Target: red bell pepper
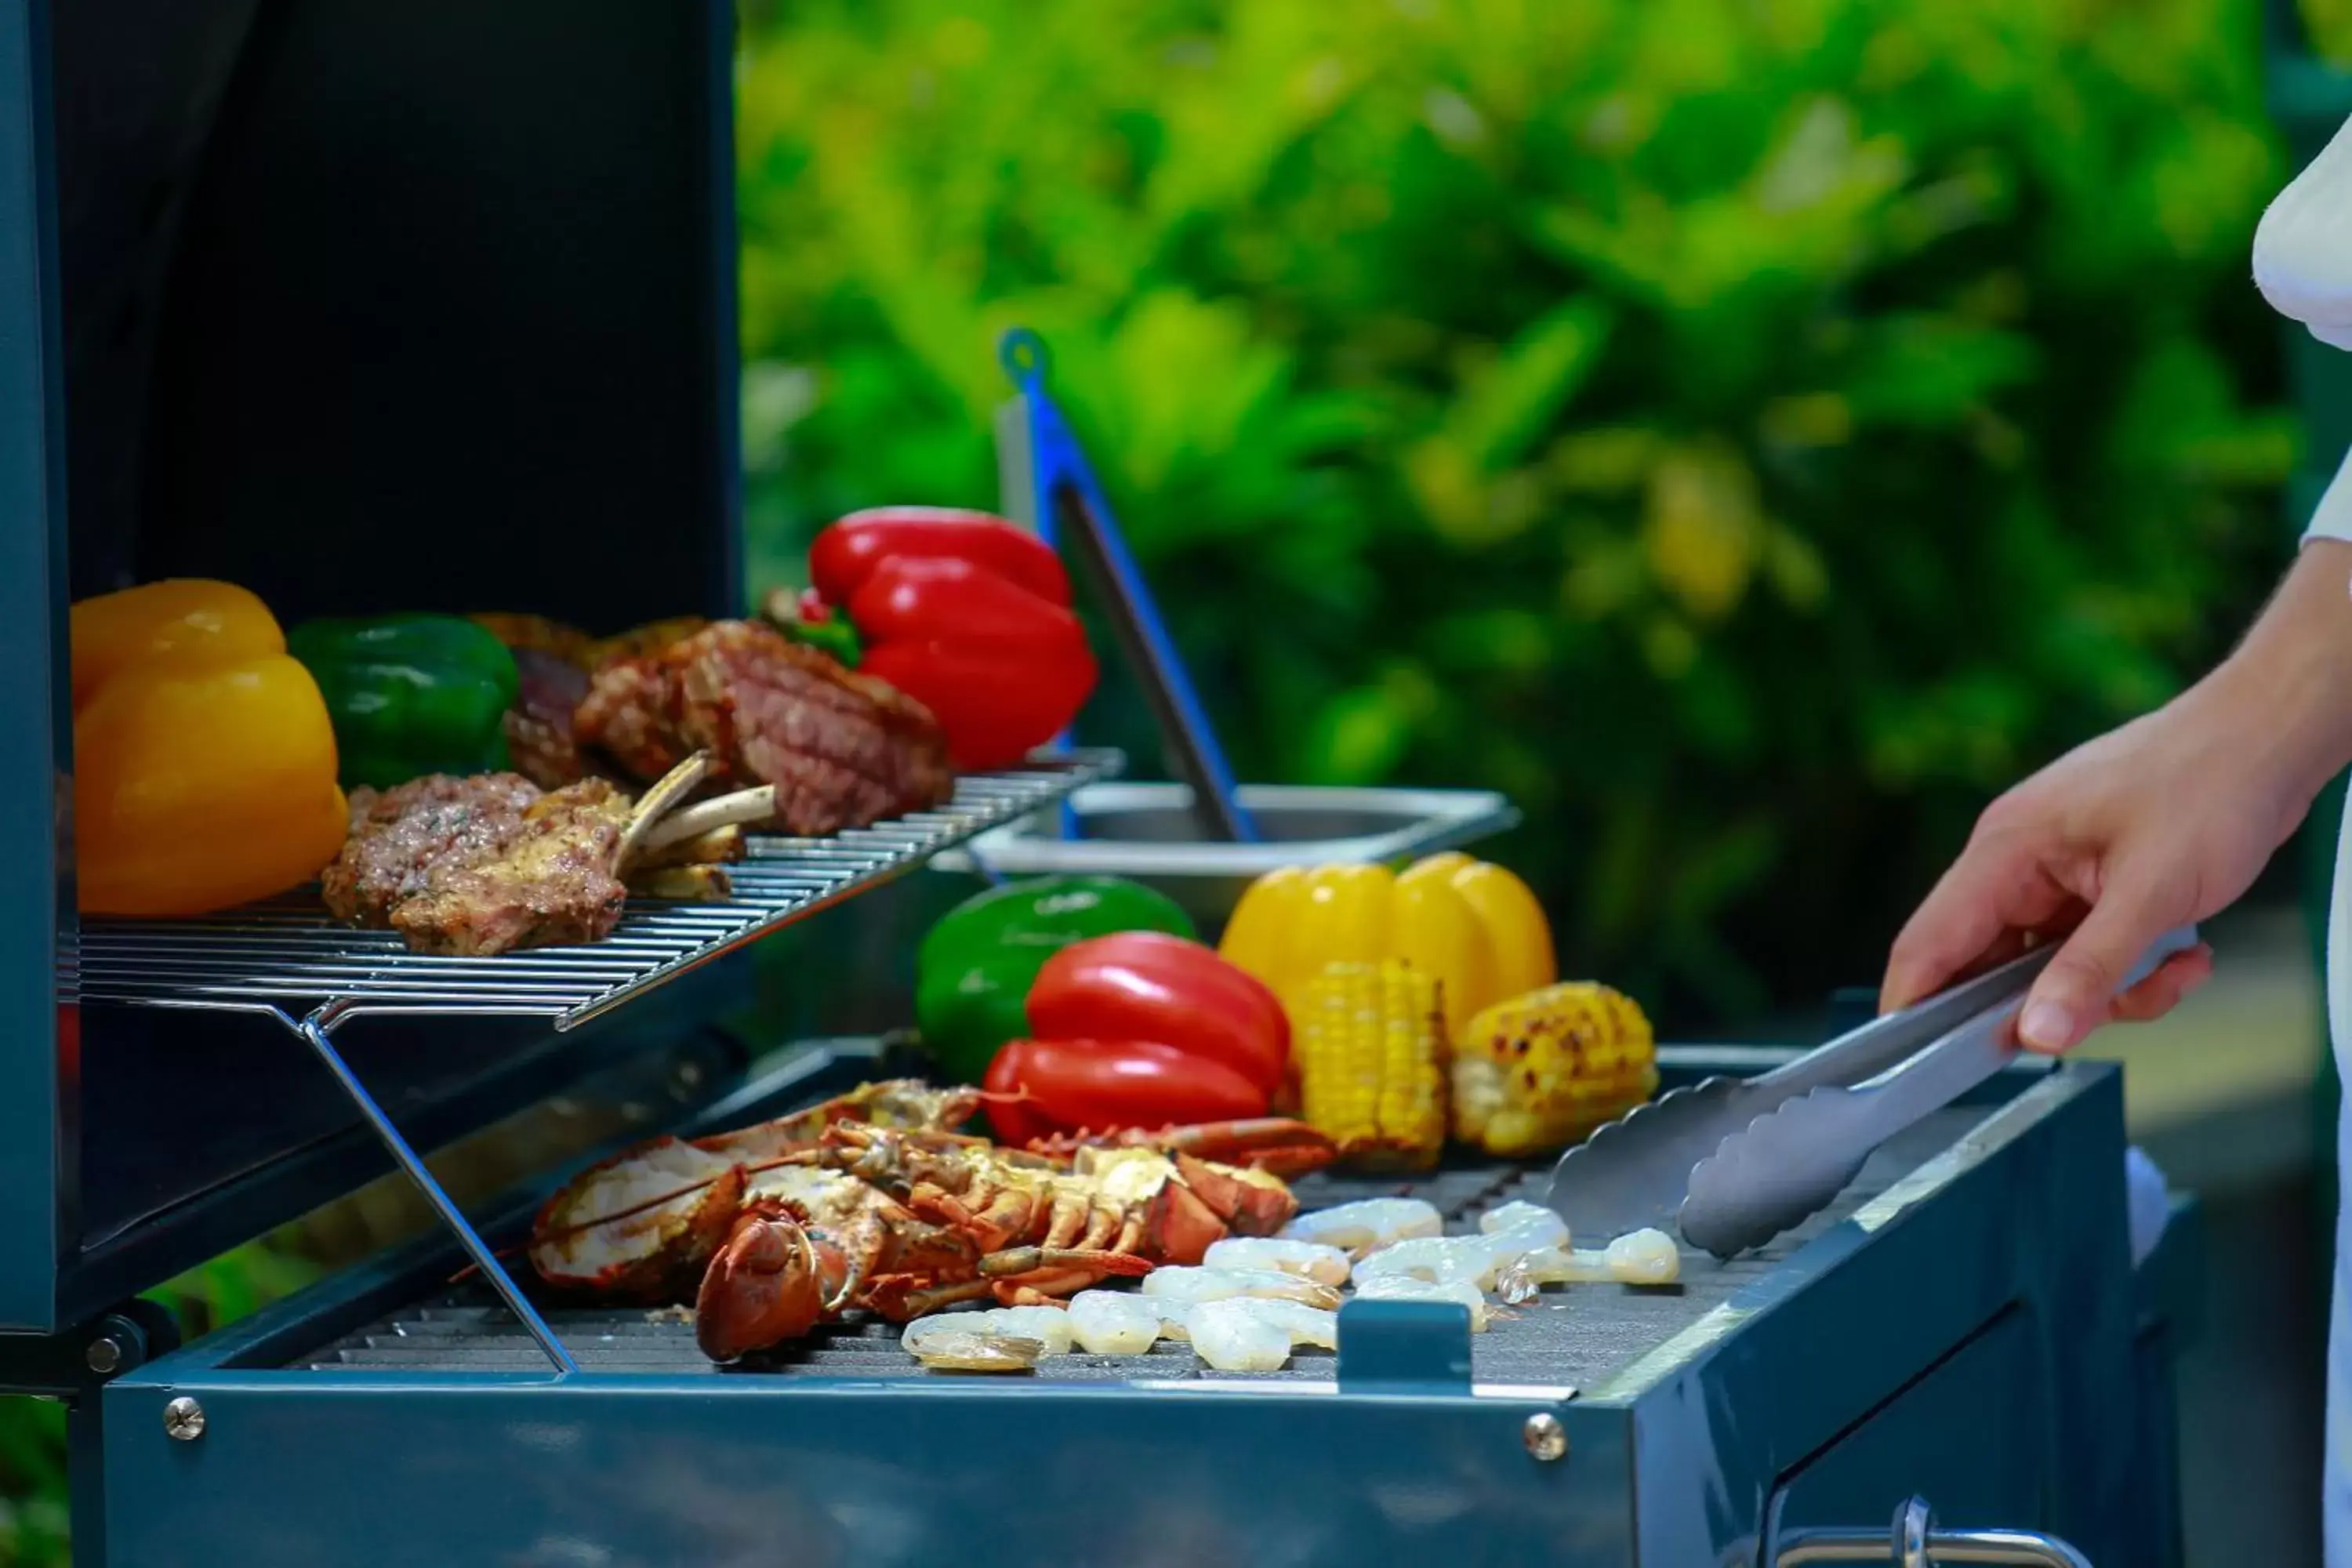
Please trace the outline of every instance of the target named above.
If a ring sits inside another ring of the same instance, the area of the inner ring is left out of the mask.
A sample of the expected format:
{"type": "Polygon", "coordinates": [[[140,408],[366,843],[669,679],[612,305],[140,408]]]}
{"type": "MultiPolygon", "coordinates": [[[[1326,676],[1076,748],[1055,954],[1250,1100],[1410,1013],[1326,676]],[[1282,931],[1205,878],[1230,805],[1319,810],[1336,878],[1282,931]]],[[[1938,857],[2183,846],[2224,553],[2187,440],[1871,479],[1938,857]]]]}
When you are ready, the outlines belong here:
{"type": "Polygon", "coordinates": [[[1043,1131],[1156,1127],[1249,1119],[1265,1114],[1267,1097],[1244,1075],[1226,1066],[1150,1041],[1030,1040],[1008,1042],[991,1068],[989,1086],[1023,1090],[1027,1098],[1014,1102],[991,1102],[988,1111],[1001,1139],[1021,1144],[1043,1131]]]}
{"type": "Polygon", "coordinates": [[[1045,1132],[1086,1129],[1099,1131],[1265,1116],[1286,1077],[1289,1047],[1288,1023],[1277,1000],[1265,985],[1200,943],[1159,932],[1126,931],[1080,941],[1048,958],[1028,993],[1025,1011],[1034,1037],[1007,1043],[992,1063],[983,1087],[1012,1098],[991,1102],[990,1115],[1002,1138],[1019,1144],[1045,1132]]]}
{"type": "Polygon", "coordinates": [[[1276,997],[1264,984],[1199,942],[1156,931],[1116,932],[1075,942],[1045,963],[1028,994],[1026,1015],[1034,1037],[1045,1039],[1148,1040],[1231,1068],[1253,1083],[1270,1100],[1282,1086],[1289,1054],[1289,1023],[1276,997]]]}
{"type": "Polygon", "coordinates": [[[1012,765],[1067,726],[1092,690],[1098,672],[1080,623],[1070,608],[1069,581],[1058,557],[1037,537],[983,512],[897,507],[853,513],[823,531],[811,548],[811,574],[820,600],[845,613],[862,645],[860,668],[925,704],[943,726],[954,764],[967,772],[1012,765]]]}

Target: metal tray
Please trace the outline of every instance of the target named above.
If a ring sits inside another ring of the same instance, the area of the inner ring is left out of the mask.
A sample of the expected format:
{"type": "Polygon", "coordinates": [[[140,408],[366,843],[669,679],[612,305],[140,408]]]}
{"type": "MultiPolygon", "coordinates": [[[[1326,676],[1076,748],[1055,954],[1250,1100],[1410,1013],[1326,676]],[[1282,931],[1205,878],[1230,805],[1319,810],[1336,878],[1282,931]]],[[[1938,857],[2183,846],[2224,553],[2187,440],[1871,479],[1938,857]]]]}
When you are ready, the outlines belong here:
{"type": "Polygon", "coordinates": [[[1398,860],[1461,847],[1509,830],[1520,817],[1507,798],[1496,792],[1244,784],[1236,792],[1264,837],[1257,844],[1201,841],[1189,785],[1161,783],[1116,783],[1082,787],[1069,800],[1078,826],[1076,837],[1057,837],[1051,816],[1036,816],[976,837],[966,852],[943,853],[933,861],[938,869],[971,872],[978,861],[999,875],[1102,874],[1131,878],[1160,888],[1198,918],[1221,921],[1253,879],[1285,865],[1398,860]]]}

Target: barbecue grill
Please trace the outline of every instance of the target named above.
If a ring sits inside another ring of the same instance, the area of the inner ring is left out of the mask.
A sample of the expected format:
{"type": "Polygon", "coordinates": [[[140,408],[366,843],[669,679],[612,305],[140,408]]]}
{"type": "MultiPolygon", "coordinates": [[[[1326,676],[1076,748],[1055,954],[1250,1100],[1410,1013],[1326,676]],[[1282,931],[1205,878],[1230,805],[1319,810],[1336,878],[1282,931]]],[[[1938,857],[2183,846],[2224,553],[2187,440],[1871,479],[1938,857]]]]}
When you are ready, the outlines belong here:
{"type": "MultiPolygon", "coordinates": [[[[68,1400],[80,1560],[145,1564],[1433,1561],[1679,1564],[2004,1561],[2149,1565],[2175,1560],[2168,1365],[2194,1262],[2186,1200],[2156,1254],[2135,1270],[2126,1246],[2120,1080],[2112,1067],[2016,1068],[1885,1147],[1833,1207],[1762,1252],[1721,1266],[1691,1255],[1679,1288],[1576,1287],[1471,1335],[1458,1308],[1351,1303],[1336,1355],[1304,1352],[1280,1374],[1218,1376],[1172,1345],[1136,1358],[1058,1357],[1012,1381],[921,1374],[881,1329],[850,1323],[748,1366],[714,1370],[668,1314],[565,1308],[520,1287],[499,1262],[538,1198],[601,1150],[656,1131],[741,1125],[898,1068],[874,1040],[755,1050],[742,1026],[751,943],[1118,772],[1117,755],[1083,750],[962,782],[948,807],[829,839],[761,839],[724,905],[633,907],[609,942],[488,959],[417,958],[383,935],[334,929],[299,897],[194,921],[77,921],[73,893],[66,602],[170,574],[242,581],[287,618],[388,608],[535,610],[597,629],[743,604],[736,500],[729,7],[705,0],[282,0],[0,1],[0,1386],[68,1400]],[[393,1170],[417,1183],[442,1227],[185,1348],[139,1290],[393,1170]],[[417,1160],[519,1112],[562,1102],[601,1131],[511,1192],[450,1195],[417,1160]]],[[[1460,1228],[1540,1173],[1471,1163],[1413,1181],[1460,1228]]],[[[1664,1048],[1667,1082],[1782,1060],[1775,1049],[1664,1048]]],[[[1302,1184],[1310,1204],[1398,1187],[1320,1174],[1302,1184]]]]}

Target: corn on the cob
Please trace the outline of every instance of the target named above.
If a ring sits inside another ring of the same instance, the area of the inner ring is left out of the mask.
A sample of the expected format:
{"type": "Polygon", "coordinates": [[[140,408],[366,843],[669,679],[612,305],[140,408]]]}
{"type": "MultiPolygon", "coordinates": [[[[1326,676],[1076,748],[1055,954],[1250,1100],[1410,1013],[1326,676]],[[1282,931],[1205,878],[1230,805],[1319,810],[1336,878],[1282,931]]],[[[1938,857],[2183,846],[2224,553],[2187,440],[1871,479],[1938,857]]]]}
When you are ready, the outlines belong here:
{"type": "Polygon", "coordinates": [[[1297,1065],[1304,1120],[1334,1139],[1343,1155],[1368,1163],[1420,1170],[1434,1163],[1445,1136],[1444,1037],[1437,986],[1429,975],[1391,959],[1377,963],[1333,963],[1299,989],[1294,1021],[1294,1058],[1297,1065]]]}
{"type": "Polygon", "coordinates": [[[1657,1085],[1653,1036],[1648,1021],[1635,1004],[1610,988],[1591,983],[1564,983],[1541,989],[1483,1010],[1455,1044],[1451,1068],[1453,1135],[1500,1157],[1524,1157],[1561,1148],[1649,1097],[1657,1085]]]}

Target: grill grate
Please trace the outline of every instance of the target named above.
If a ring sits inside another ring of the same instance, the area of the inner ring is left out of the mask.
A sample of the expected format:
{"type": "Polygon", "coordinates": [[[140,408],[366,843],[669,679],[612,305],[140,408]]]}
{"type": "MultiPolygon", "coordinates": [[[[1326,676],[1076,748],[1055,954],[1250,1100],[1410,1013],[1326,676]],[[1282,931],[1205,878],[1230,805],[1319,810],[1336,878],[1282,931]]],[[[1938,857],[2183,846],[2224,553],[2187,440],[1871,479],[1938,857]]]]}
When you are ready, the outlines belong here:
{"type": "MultiPolygon", "coordinates": [[[[1595,1284],[1553,1289],[1472,1338],[1474,1375],[1481,1383],[1591,1387],[1653,1351],[1777,1267],[1795,1249],[1841,1221],[1974,1128],[1986,1111],[1956,1107],[1929,1117],[1883,1146],[1832,1207],[1759,1252],[1722,1264],[1685,1248],[1684,1283],[1658,1290],[1595,1284]]],[[[925,1375],[898,1345],[898,1328],[874,1321],[830,1324],[790,1350],[721,1371],[700,1355],[685,1313],[638,1309],[555,1308],[545,1318],[584,1372],[764,1376],[908,1377],[925,1375]]],[[[532,1340],[486,1289],[453,1289],[385,1317],[295,1362],[309,1370],[537,1372],[546,1365],[532,1340]]],[[[1442,1171],[1417,1182],[1318,1174],[1294,1184],[1305,1208],[1409,1191],[1438,1205],[1454,1232],[1475,1229],[1477,1215],[1511,1198],[1540,1202],[1549,1168],[1487,1165],[1442,1171]]],[[[1118,1357],[1077,1353],[1044,1359],[1034,1381],[1084,1382],[1234,1377],[1204,1368],[1184,1344],[1162,1341],[1146,1355],[1118,1357]]],[[[1337,1359],[1328,1352],[1301,1348],[1283,1371],[1260,1377],[1330,1381],[1337,1359]]]]}
{"type": "Polygon", "coordinates": [[[211,1010],[301,1013],[332,1002],[340,1017],[369,1013],[500,1015],[554,1018],[554,1028],[566,1030],[710,959],[918,866],[940,850],[1057,802],[1085,784],[1117,775],[1122,762],[1116,751],[1081,751],[1018,770],[961,777],[949,806],[822,839],[752,836],[744,860],[730,868],[734,893],[727,902],[691,904],[632,900],[614,936],[595,943],[478,958],[411,954],[396,932],[354,930],[331,922],[310,891],[216,915],[170,921],[94,918],[83,921],[77,941],[62,943],[58,976],[60,998],[211,1010]]]}

